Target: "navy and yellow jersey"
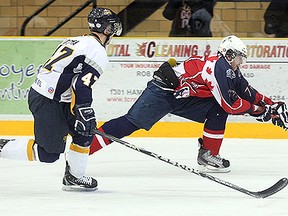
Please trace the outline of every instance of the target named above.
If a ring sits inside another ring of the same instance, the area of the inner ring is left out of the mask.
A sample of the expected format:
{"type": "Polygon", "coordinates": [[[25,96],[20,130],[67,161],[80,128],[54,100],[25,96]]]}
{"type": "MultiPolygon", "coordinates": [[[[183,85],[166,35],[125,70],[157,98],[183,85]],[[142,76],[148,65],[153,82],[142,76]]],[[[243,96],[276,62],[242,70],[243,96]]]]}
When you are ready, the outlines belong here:
{"type": "Polygon", "coordinates": [[[61,43],[48,61],[44,65],[41,69],[35,81],[32,86],[37,92],[48,98],[61,102],[72,102],[72,91],[75,95],[75,104],[92,104],[92,87],[95,82],[103,72],[109,62],[105,48],[101,44],[101,43],[92,36],[80,36],[78,37],[68,38],[61,43]]]}
{"type": "Polygon", "coordinates": [[[179,78],[180,84],[176,90],[183,88],[183,86],[189,86],[190,90],[190,96],[194,96],[202,98],[214,97],[222,108],[229,114],[236,114],[252,113],[256,110],[254,105],[272,104],[272,100],[261,94],[256,90],[250,86],[248,82],[244,77],[239,69],[235,70],[232,69],[230,64],[223,57],[213,56],[208,57],[197,57],[188,59],[179,65],[173,68],[176,74],[179,78]]]}

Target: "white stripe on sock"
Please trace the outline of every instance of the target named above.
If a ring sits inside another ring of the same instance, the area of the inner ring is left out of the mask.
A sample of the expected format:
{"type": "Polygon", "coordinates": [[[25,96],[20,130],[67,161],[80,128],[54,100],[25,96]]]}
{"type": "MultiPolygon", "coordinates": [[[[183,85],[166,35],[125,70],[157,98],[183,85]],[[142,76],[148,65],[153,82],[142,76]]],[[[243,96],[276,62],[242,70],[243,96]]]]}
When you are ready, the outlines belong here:
{"type": "Polygon", "coordinates": [[[214,134],[208,133],[204,131],[203,134],[205,137],[216,139],[223,139],[224,138],[224,134],[214,134]]]}
{"type": "Polygon", "coordinates": [[[103,137],[99,135],[96,135],[96,137],[98,141],[103,148],[107,146],[107,145],[104,141],[103,137]]]}

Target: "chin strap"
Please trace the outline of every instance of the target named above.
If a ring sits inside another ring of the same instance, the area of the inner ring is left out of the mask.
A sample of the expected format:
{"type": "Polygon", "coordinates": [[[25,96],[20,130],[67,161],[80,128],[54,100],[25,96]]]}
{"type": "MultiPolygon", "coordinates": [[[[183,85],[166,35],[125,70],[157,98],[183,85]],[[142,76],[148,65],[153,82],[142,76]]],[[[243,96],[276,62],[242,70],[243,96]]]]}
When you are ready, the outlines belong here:
{"type": "Polygon", "coordinates": [[[111,35],[106,35],[106,39],[104,43],[104,45],[105,47],[110,40],[111,35]]]}

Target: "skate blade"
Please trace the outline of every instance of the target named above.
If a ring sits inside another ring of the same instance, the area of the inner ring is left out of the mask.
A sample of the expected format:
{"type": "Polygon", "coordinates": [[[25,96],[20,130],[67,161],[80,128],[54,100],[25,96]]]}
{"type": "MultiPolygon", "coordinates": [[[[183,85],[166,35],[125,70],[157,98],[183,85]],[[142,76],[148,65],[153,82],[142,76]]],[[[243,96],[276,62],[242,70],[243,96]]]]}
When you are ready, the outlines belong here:
{"type": "Polygon", "coordinates": [[[228,173],[232,170],[228,167],[229,168],[218,168],[218,169],[214,167],[208,166],[210,165],[206,166],[202,165],[198,165],[198,171],[202,173],[228,173]]]}
{"type": "Polygon", "coordinates": [[[92,192],[98,190],[98,188],[97,187],[93,188],[86,188],[78,186],[70,185],[66,186],[68,185],[64,185],[62,188],[63,191],[67,191],[78,192],[92,192]]]}

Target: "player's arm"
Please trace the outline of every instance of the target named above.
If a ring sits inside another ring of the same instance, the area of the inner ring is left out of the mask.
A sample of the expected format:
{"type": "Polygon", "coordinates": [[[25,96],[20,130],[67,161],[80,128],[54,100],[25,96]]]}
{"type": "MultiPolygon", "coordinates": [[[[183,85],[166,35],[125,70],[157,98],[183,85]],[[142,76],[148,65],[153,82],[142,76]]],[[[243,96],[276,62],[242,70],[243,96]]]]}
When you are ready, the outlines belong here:
{"type": "Polygon", "coordinates": [[[172,21],[175,17],[177,10],[178,9],[181,7],[182,3],[182,1],[180,0],[169,0],[168,3],[164,9],[162,15],[163,13],[163,17],[165,17],[167,19],[172,21]]]}
{"type": "Polygon", "coordinates": [[[74,113],[76,118],[75,124],[74,126],[76,131],[80,134],[84,136],[89,136],[93,135],[93,131],[96,127],[96,121],[94,109],[91,107],[92,101],[92,88],[97,79],[101,76],[97,69],[88,64],[84,64],[82,72],[75,78],[73,85],[73,90],[75,98],[75,104],[73,108],[74,113]]]}
{"type": "Polygon", "coordinates": [[[210,90],[213,95],[219,104],[228,114],[237,115],[241,114],[250,113],[253,109],[252,104],[248,101],[244,99],[239,95],[237,83],[239,78],[236,72],[235,72],[227,66],[225,61],[225,63],[217,61],[215,64],[210,63],[206,64],[202,76],[210,90]]]}
{"type": "Polygon", "coordinates": [[[282,128],[287,131],[288,127],[288,111],[285,102],[279,101],[272,101],[271,99],[264,95],[260,93],[250,85],[249,84],[247,80],[243,77],[242,78],[240,84],[240,92],[241,96],[250,102],[251,102],[253,110],[249,113],[252,116],[256,117],[256,120],[262,122],[266,122],[270,120],[271,118],[273,124],[282,128]]]}

